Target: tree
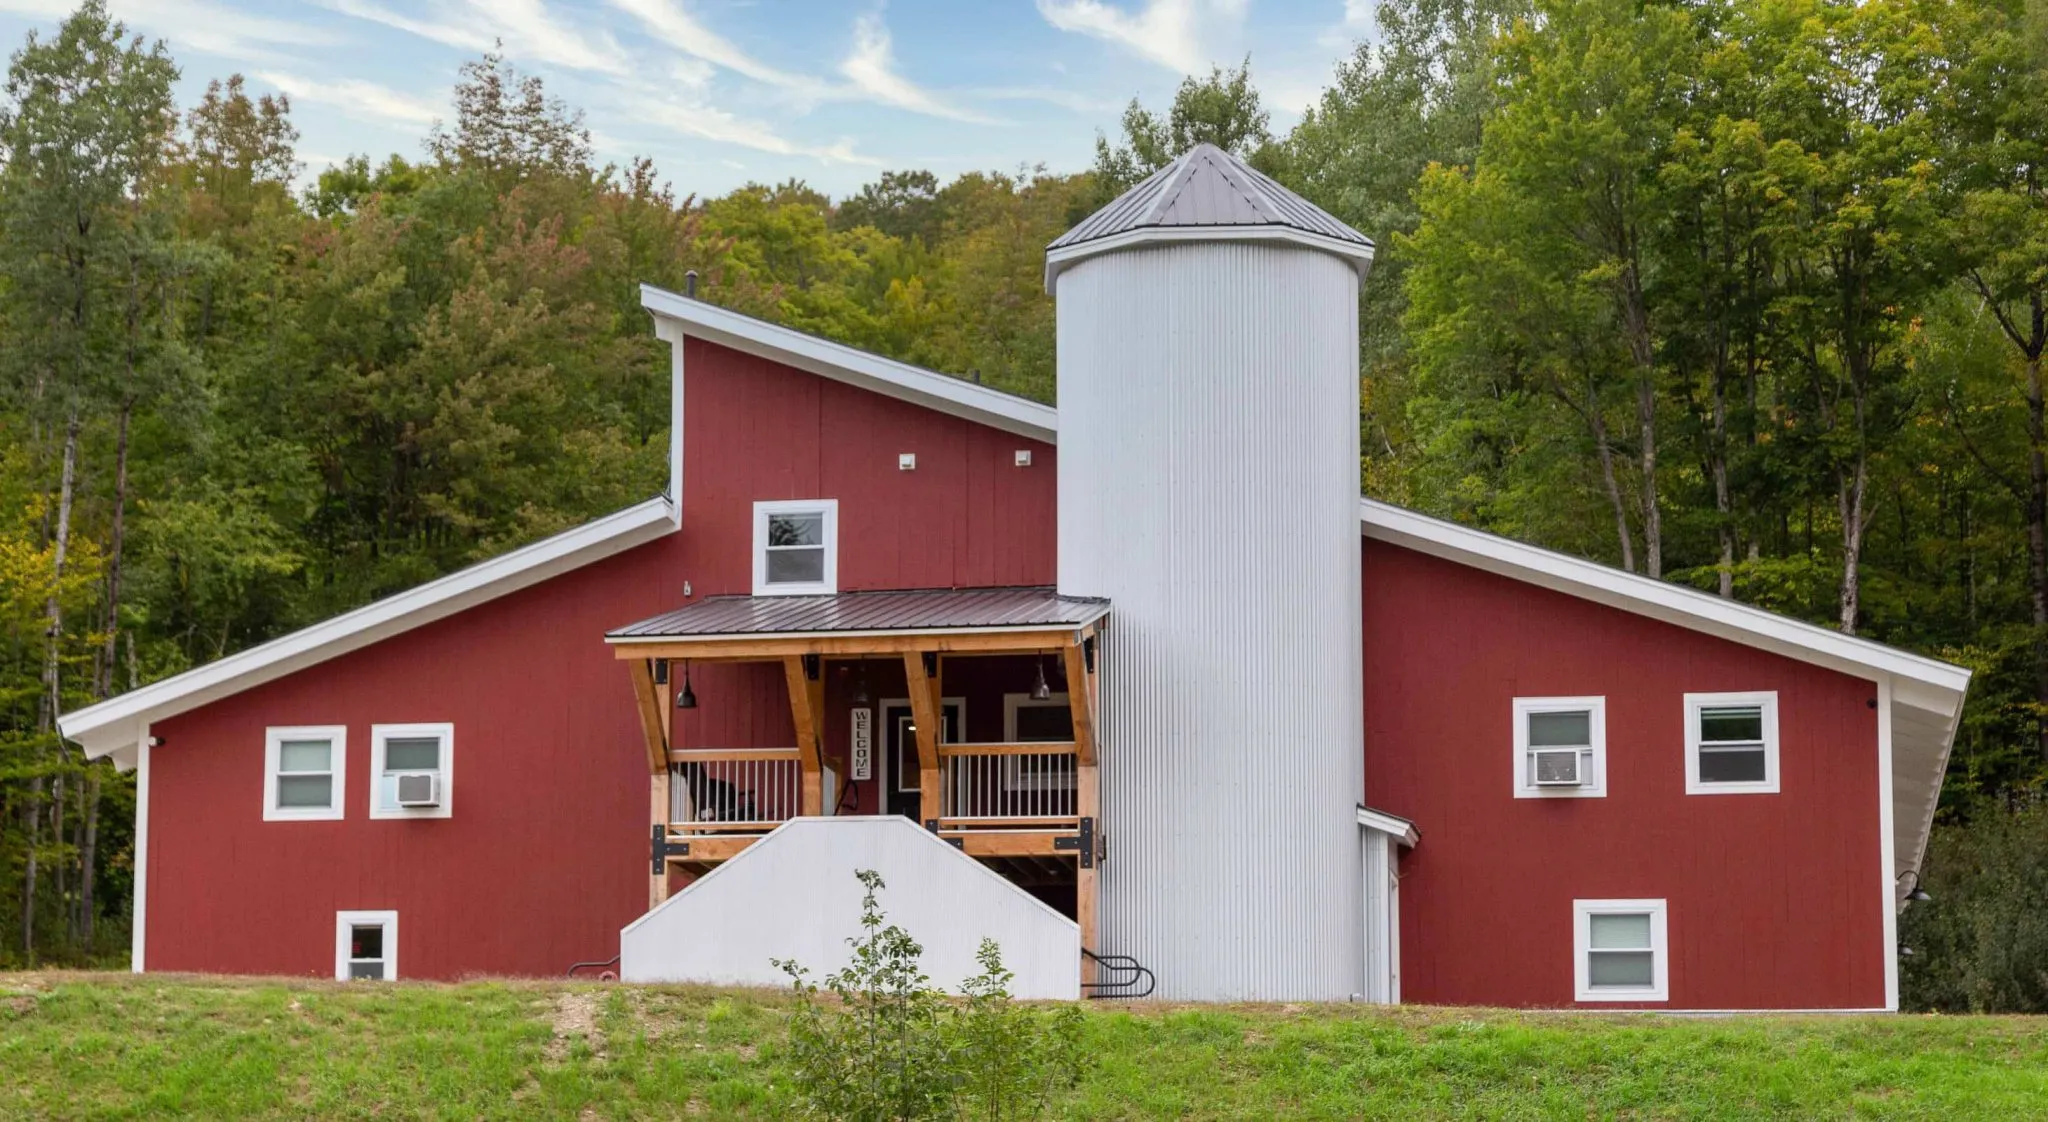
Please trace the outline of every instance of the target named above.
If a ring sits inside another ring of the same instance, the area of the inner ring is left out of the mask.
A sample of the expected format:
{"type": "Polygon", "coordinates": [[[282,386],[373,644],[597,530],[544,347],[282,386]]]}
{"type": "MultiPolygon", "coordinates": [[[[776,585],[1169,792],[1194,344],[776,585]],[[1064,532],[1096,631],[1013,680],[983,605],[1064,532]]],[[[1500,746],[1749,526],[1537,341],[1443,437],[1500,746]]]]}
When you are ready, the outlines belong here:
{"type": "Polygon", "coordinates": [[[495,50],[462,65],[454,96],[457,118],[452,132],[437,121],[428,140],[429,153],[442,165],[472,167],[515,180],[541,170],[561,175],[590,173],[593,155],[583,112],[548,94],[540,77],[522,73],[495,50]]]}
{"type": "MultiPolygon", "coordinates": [[[[30,416],[62,425],[45,615],[45,652],[35,728],[43,750],[52,756],[50,798],[45,806],[43,774],[35,772],[23,807],[26,843],[21,920],[24,953],[34,955],[42,822],[47,813],[54,845],[63,844],[66,760],[54,733],[56,716],[65,707],[63,598],[60,594],[71,552],[81,433],[88,413],[108,392],[120,333],[110,327],[122,304],[115,297],[122,258],[133,254],[139,195],[165,161],[176,120],[169,90],[178,73],[160,43],[146,47],[107,15],[103,0],[87,0],[47,42],[33,34],[11,61],[0,118],[0,148],[7,164],[0,188],[0,226],[6,231],[0,264],[8,285],[8,361],[16,386],[25,389],[30,416]]],[[[65,890],[60,864],[58,895],[65,890]]]]}
{"type": "Polygon", "coordinates": [[[1270,150],[1269,117],[1250,78],[1248,60],[1230,71],[1216,66],[1206,78],[1184,77],[1163,120],[1134,98],[1126,108],[1121,121],[1122,143],[1113,146],[1105,136],[1097,134],[1094,172],[1099,200],[1106,202],[1198,144],[1207,143],[1247,159],[1268,172],[1279,151],[1270,150]]]}

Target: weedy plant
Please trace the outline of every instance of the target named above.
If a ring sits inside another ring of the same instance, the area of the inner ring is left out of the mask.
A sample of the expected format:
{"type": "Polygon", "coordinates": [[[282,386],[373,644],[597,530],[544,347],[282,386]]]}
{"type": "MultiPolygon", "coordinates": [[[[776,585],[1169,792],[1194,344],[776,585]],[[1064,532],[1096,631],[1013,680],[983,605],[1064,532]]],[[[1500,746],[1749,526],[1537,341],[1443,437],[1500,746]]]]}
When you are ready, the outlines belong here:
{"type": "Polygon", "coordinates": [[[902,928],[888,923],[878,898],[885,881],[871,869],[856,873],[864,888],[860,935],[848,939],[851,955],[847,965],[814,984],[806,967],[789,959],[774,961],[791,979],[799,1002],[788,1028],[788,1050],[797,1090],[813,1116],[862,1122],[956,1118],[1013,1120],[1039,1117],[1055,1092],[1078,1081],[1085,1056],[1080,1044],[1081,1012],[1074,1004],[1052,1011],[1016,1004],[1008,991],[1014,975],[1003,966],[999,945],[984,938],[976,955],[983,972],[965,982],[958,1000],[933,986],[921,967],[922,946],[902,928]],[[825,990],[838,997],[836,1005],[819,1000],[825,990]]]}

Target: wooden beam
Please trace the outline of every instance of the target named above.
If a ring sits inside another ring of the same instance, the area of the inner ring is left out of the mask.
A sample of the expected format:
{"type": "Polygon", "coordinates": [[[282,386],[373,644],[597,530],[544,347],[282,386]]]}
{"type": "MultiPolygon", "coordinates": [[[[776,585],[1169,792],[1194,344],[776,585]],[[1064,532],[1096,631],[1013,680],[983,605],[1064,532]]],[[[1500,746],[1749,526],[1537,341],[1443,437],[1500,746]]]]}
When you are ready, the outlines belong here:
{"type": "Polygon", "coordinates": [[[1074,742],[1078,763],[1083,766],[1096,765],[1096,700],[1095,675],[1087,669],[1085,653],[1079,642],[1062,649],[1074,735],[1074,742]]]}
{"type": "Polygon", "coordinates": [[[802,760],[801,748],[786,748],[679,749],[670,749],[668,759],[673,763],[706,763],[736,761],[802,760]]]}
{"type": "Polygon", "coordinates": [[[1077,749],[1074,742],[1048,742],[997,743],[949,743],[940,745],[939,749],[941,757],[1049,754],[1075,754],[1077,749]]]}
{"type": "Polygon", "coordinates": [[[822,814],[821,734],[823,702],[822,692],[823,678],[822,672],[814,679],[807,673],[804,658],[796,654],[782,658],[798,743],[801,773],[800,815],[815,816],[822,814]]]}
{"type": "Polygon", "coordinates": [[[942,720],[943,704],[940,692],[940,675],[927,675],[922,652],[907,652],[902,655],[907,681],[907,689],[915,723],[920,770],[920,815],[923,820],[937,819],[945,810],[940,802],[940,761],[939,746],[943,725],[942,720]]]}
{"type": "Polygon", "coordinates": [[[723,861],[735,856],[760,839],[759,835],[740,837],[720,837],[716,838],[694,837],[671,839],[675,842],[687,842],[689,846],[689,855],[669,855],[668,864],[682,864],[723,861]]]}
{"type": "Polygon", "coordinates": [[[973,857],[1020,857],[1031,856],[1056,857],[1070,859],[1075,856],[1075,851],[1055,849],[1055,839],[1075,837],[1074,831],[1050,831],[1046,832],[1020,832],[945,834],[947,838],[960,837],[963,852],[973,857]]]}
{"type": "Polygon", "coordinates": [[[647,749],[650,773],[665,774],[667,759],[667,737],[660,696],[655,685],[650,664],[644,658],[628,663],[629,670],[647,749]]]}
{"type": "Polygon", "coordinates": [[[1071,627],[1040,631],[975,631],[940,634],[911,632],[875,635],[816,635],[787,638],[739,638],[663,639],[612,644],[617,660],[657,658],[686,659],[697,661],[776,661],[788,655],[817,654],[833,657],[876,655],[922,651],[998,654],[1055,654],[1074,644],[1077,632],[1071,627]]]}
{"type": "MultiPolygon", "coordinates": [[[[671,814],[669,774],[665,768],[650,777],[650,825],[668,828],[671,814]]],[[[650,874],[649,909],[656,907],[668,897],[668,879],[665,867],[662,872],[650,874]]]]}

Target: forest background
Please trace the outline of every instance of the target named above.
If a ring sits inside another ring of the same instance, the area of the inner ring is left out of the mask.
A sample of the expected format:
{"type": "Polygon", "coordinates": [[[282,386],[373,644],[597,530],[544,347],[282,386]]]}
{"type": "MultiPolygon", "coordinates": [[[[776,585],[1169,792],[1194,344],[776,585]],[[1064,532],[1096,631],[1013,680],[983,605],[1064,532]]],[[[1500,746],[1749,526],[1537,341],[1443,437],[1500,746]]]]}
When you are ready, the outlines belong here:
{"type": "Polygon", "coordinates": [[[0,939],[0,965],[118,962],[126,953],[133,851],[133,781],[60,741],[55,715],[244,648],[642,499],[666,479],[668,361],[637,302],[641,282],[679,290],[694,270],[700,299],[1046,402],[1055,399],[1053,306],[1041,283],[1045,243],[1198,140],[1231,149],[1376,240],[1380,252],[1361,299],[1362,489],[1373,496],[1967,665],[1978,672],[1952,755],[1925,885],[1934,897],[1905,915],[1904,1000],[1915,1008],[2048,1011],[2048,418],[2041,367],[2048,338],[2048,0],[1384,0],[1375,26],[1292,130],[1272,132],[1249,63],[1186,79],[1169,106],[1131,104],[1087,171],[890,172],[842,200],[789,181],[703,199],[668,186],[690,169],[595,165],[582,114],[495,54],[465,65],[446,120],[411,154],[355,158],[305,179],[288,102],[223,74],[194,106],[173,103],[178,61],[88,0],[54,32],[18,45],[0,102],[0,939]]]}

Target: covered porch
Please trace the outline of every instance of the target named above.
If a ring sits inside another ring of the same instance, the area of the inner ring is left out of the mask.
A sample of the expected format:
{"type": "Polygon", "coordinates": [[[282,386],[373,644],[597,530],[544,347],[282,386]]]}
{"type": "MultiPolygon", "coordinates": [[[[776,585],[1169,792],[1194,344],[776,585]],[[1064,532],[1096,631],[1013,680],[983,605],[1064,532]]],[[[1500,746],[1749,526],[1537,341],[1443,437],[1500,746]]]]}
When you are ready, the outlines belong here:
{"type": "Polygon", "coordinates": [[[607,640],[629,673],[645,739],[649,769],[650,909],[679,887],[737,856],[788,820],[809,817],[901,815],[1078,923],[1084,951],[1093,952],[1099,859],[1095,642],[1109,603],[1036,588],[855,592],[830,595],[710,597],[609,633],[607,640]]]}

